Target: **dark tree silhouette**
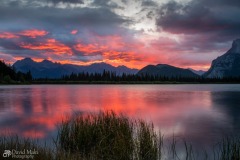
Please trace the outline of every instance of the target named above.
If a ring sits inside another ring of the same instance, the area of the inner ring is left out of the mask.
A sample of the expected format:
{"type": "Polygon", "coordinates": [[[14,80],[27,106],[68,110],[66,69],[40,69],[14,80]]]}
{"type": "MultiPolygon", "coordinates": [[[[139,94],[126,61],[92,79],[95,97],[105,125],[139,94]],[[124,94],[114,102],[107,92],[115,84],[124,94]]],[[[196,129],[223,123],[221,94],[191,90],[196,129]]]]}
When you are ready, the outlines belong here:
{"type": "Polygon", "coordinates": [[[30,71],[25,74],[25,73],[20,72],[16,73],[15,69],[11,67],[12,66],[6,64],[4,61],[0,61],[0,83],[14,83],[21,82],[19,83],[27,82],[31,82],[32,80],[32,76],[30,71]]]}

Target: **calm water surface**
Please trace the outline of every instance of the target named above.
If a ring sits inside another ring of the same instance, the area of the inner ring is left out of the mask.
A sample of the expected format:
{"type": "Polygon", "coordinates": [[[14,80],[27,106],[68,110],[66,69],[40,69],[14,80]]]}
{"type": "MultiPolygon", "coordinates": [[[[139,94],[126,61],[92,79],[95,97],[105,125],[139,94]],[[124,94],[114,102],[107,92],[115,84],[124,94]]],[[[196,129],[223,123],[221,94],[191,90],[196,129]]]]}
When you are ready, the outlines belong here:
{"type": "Polygon", "coordinates": [[[79,112],[97,112],[101,110],[113,110],[117,112],[121,112],[133,118],[141,118],[148,121],[152,121],[155,125],[167,137],[173,135],[184,138],[200,146],[206,146],[213,143],[220,137],[225,134],[237,134],[240,130],[240,85],[227,85],[223,84],[217,85],[200,85],[195,85],[40,85],[0,86],[0,134],[16,134],[24,137],[51,138],[56,135],[56,124],[60,123],[63,117],[67,115],[72,115],[79,112]]]}

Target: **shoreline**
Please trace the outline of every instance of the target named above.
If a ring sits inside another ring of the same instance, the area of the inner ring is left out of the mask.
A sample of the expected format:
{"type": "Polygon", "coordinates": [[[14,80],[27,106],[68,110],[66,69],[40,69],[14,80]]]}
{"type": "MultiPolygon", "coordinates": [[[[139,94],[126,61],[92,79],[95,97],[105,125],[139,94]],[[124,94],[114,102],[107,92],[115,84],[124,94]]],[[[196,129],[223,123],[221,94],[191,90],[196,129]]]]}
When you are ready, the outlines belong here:
{"type": "Polygon", "coordinates": [[[30,83],[0,83],[0,86],[7,85],[43,85],[47,84],[52,85],[60,85],[58,84],[67,85],[73,85],[77,84],[82,85],[141,85],[163,85],[168,84],[177,85],[181,85],[190,84],[188,85],[195,84],[216,84],[240,84],[240,82],[185,82],[167,81],[164,82],[160,81],[122,81],[118,82],[114,81],[34,81],[30,83]]]}

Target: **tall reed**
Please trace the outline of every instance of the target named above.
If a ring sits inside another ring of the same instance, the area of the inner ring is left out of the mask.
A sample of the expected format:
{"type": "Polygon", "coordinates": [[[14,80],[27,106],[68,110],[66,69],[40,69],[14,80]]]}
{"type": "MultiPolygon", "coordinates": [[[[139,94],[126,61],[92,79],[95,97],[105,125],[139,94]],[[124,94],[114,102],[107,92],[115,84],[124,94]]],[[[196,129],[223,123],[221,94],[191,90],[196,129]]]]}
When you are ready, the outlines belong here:
{"type": "Polygon", "coordinates": [[[113,159],[126,160],[137,159],[141,160],[150,159],[156,159],[158,156],[158,140],[153,125],[149,125],[143,121],[138,121],[130,120],[129,118],[122,115],[117,115],[113,112],[102,112],[98,114],[91,114],[86,116],[82,115],[79,115],[71,119],[69,119],[63,122],[59,130],[59,134],[58,143],[60,149],[74,154],[77,153],[84,157],[89,157],[93,155],[98,159],[113,159]]]}

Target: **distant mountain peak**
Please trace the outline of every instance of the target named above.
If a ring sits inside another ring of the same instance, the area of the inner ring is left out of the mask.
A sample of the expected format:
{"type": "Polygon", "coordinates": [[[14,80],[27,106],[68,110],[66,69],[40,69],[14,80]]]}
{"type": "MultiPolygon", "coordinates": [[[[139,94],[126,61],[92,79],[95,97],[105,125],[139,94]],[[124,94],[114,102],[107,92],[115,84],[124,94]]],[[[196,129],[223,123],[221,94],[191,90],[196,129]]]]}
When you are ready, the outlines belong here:
{"type": "Polygon", "coordinates": [[[42,61],[41,62],[41,63],[48,64],[53,64],[53,62],[49,60],[45,59],[42,61]]]}
{"type": "Polygon", "coordinates": [[[231,54],[232,53],[239,53],[240,55],[240,39],[235,39],[237,40],[234,40],[232,44],[232,48],[229,50],[231,54]]]}
{"type": "Polygon", "coordinates": [[[155,66],[170,66],[167,64],[158,64],[155,66]]]}
{"type": "Polygon", "coordinates": [[[30,65],[34,63],[35,63],[35,61],[28,57],[23,59],[16,61],[22,65],[30,65]]]}
{"type": "Polygon", "coordinates": [[[100,62],[98,63],[94,63],[88,66],[107,66],[111,67],[113,66],[104,62],[100,62]]]}
{"type": "Polygon", "coordinates": [[[127,67],[123,65],[119,65],[119,66],[116,67],[118,68],[127,68],[127,67]]]}
{"type": "Polygon", "coordinates": [[[156,67],[160,69],[166,67],[173,67],[171,65],[165,64],[157,64],[156,67]]]}
{"type": "Polygon", "coordinates": [[[231,49],[226,52],[228,53],[226,53],[212,61],[211,67],[210,68],[204,75],[205,77],[210,78],[215,78],[234,77],[240,77],[240,39],[237,39],[233,41],[231,49]]]}
{"type": "Polygon", "coordinates": [[[27,57],[23,59],[20,61],[33,62],[34,62],[31,58],[27,57]]]}
{"type": "Polygon", "coordinates": [[[158,67],[169,66],[171,65],[165,64],[157,64],[156,66],[158,67]]]}
{"type": "Polygon", "coordinates": [[[153,65],[149,65],[141,69],[137,74],[140,75],[146,75],[146,74],[155,76],[166,77],[170,77],[168,78],[175,77],[186,77],[190,78],[194,77],[198,77],[198,75],[187,69],[181,68],[180,68],[166,64],[159,64],[155,66],[153,65]]]}
{"type": "Polygon", "coordinates": [[[188,70],[189,70],[196,74],[201,76],[202,75],[207,71],[199,70],[195,70],[191,68],[188,68],[188,70]]]}
{"type": "Polygon", "coordinates": [[[51,62],[52,64],[52,61],[45,59],[41,62],[51,62]]]}

